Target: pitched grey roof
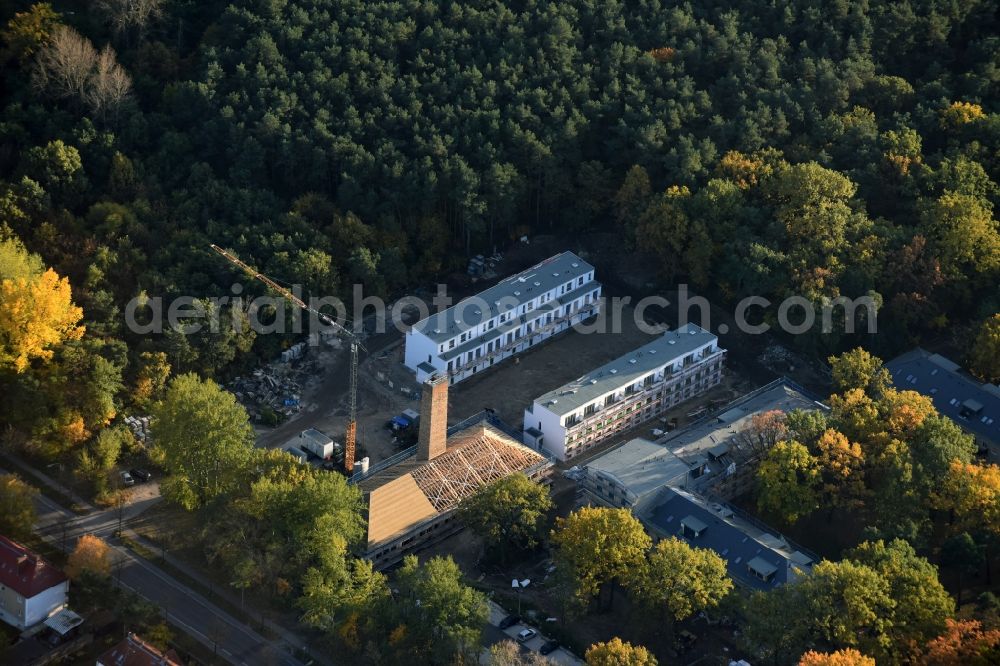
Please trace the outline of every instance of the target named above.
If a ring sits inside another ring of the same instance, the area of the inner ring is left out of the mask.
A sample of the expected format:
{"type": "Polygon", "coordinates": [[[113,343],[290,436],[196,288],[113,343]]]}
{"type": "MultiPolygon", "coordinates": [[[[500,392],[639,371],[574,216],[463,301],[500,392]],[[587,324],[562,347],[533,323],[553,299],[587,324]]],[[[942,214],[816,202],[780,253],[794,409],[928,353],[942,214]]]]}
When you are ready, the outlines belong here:
{"type": "Polygon", "coordinates": [[[412,328],[438,343],[446,341],[466,331],[499,314],[498,301],[504,306],[504,311],[514,308],[556,287],[593,271],[594,267],[571,252],[563,252],[517,274],[504,279],[497,284],[472,297],[465,299],[443,311],[432,315],[414,324],[412,328]],[[482,311],[485,306],[489,311],[482,311]]]}
{"type": "Polygon", "coordinates": [[[960,373],[956,364],[939,355],[917,348],[894,359],[886,364],[897,389],[916,391],[929,397],[940,414],[951,419],[963,428],[990,442],[1000,443],[1000,388],[987,384],[981,384],[960,373]]]}
{"type": "Polygon", "coordinates": [[[755,589],[767,590],[797,579],[799,572],[808,573],[815,558],[798,550],[783,538],[737,516],[732,508],[722,504],[707,502],[701,498],[678,489],[666,489],[661,500],[645,518],[663,536],[675,536],[695,547],[710,548],[727,561],[727,570],[733,579],[755,589]],[[696,538],[681,534],[681,522],[693,529],[705,528],[696,538]],[[773,577],[769,583],[752,575],[747,568],[751,565],[764,576],[773,571],[773,577]]]}
{"type": "Polygon", "coordinates": [[[694,324],[689,323],[674,331],[668,331],[652,341],[608,363],[557,389],[550,391],[535,399],[536,403],[544,406],[555,414],[562,415],[570,413],[618,388],[635,382],[652,371],[717,339],[715,335],[694,324]]]}

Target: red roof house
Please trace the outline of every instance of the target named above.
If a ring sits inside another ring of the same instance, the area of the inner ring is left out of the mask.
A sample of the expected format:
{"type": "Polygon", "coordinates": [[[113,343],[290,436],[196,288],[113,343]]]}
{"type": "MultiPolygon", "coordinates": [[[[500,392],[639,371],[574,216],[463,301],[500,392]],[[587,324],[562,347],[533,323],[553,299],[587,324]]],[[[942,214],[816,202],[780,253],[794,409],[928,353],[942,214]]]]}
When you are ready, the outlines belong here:
{"type": "Polygon", "coordinates": [[[0,620],[22,630],[43,621],[67,605],[68,579],[63,572],[23,546],[8,538],[0,535],[0,620]]]}
{"type": "Polygon", "coordinates": [[[105,652],[98,658],[97,666],[182,666],[176,655],[171,649],[163,652],[140,638],[131,632],[126,638],[114,647],[105,652]]]}

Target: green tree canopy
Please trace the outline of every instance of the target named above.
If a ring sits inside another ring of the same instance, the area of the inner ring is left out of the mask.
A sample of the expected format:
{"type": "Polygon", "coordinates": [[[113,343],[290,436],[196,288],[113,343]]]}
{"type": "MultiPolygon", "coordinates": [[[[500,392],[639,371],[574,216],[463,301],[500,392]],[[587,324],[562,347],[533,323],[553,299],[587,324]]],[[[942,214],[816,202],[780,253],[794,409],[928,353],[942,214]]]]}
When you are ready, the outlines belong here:
{"type": "Polygon", "coordinates": [[[498,549],[503,558],[508,552],[508,548],[527,550],[537,545],[547,512],[552,508],[552,502],[547,488],[532,481],[521,473],[508,476],[484,487],[471,497],[463,501],[459,508],[460,519],[474,532],[483,538],[488,549],[498,549]]]}
{"type": "Polygon", "coordinates": [[[596,507],[582,507],[564,519],[558,519],[551,538],[556,550],[556,563],[572,581],[574,598],[581,603],[587,603],[598,594],[604,585],[617,583],[629,584],[641,569],[652,541],[639,522],[628,509],[615,509],[596,507]]]}
{"type": "Polygon", "coordinates": [[[642,569],[630,583],[630,589],[633,597],[658,614],[663,614],[672,622],[686,619],[695,613],[716,606],[734,586],[728,575],[725,561],[711,549],[690,547],[687,542],[672,537],[658,542],[649,555],[642,569]]]}
{"type": "Polygon", "coordinates": [[[38,495],[38,491],[13,474],[1,474],[0,479],[0,533],[15,539],[22,539],[31,534],[36,518],[34,499],[38,495]]]}
{"type": "Polygon", "coordinates": [[[758,468],[756,475],[757,485],[757,503],[761,511],[774,515],[784,522],[792,523],[815,510],[818,505],[818,493],[820,478],[820,464],[804,445],[794,440],[789,440],[777,443],[766,453],[758,468]]]}
{"type": "Polygon", "coordinates": [[[211,380],[202,380],[193,374],[184,374],[173,379],[163,400],[152,409],[151,433],[157,454],[169,475],[161,485],[165,497],[189,510],[199,508],[222,494],[235,489],[245,473],[252,458],[254,435],[247,413],[231,393],[224,390],[211,380]]]}

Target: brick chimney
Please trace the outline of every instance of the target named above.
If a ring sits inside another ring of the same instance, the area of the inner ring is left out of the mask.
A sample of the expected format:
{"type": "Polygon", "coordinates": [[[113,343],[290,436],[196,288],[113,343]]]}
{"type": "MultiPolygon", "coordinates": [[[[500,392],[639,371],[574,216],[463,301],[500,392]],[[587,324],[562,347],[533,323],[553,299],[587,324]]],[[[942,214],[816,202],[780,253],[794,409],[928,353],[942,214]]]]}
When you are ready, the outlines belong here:
{"type": "Polygon", "coordinates": [[[423,385],[417,454],[418,460],[431,460],[444,453],[447,447],[447,410],[449,379],[447,374],[441,374],[427,380],[423,385]]]}

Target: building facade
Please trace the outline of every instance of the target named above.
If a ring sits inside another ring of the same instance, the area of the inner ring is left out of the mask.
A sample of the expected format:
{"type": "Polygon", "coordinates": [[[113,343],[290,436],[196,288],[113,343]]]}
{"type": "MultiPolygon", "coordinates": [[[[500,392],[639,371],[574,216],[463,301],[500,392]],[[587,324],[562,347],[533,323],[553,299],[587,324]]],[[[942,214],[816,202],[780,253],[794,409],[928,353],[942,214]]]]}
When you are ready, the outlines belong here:
{"type": "Polygon", "coordinates": [[[66,607],[68,592],[68,579],[62,572],[29,550],[6,537],[0,536],[0,620],[20,630],[26,629],[46,620],[50,616],[66,607]]]}
{"type": "Polygon", "coordinates": [[[448,374],[452,383],[456,383],[516,354],[597,314],[600,308],[601,286],[594,278],[594,268],[571,252],[564,252],[503,280],[496,285],[447,309],[419,321],[406,333],[404,364],[415,372],[417,382],[422,383],[435,374],[448,374]]]}
{"type": "Polygon", "coordinates": [[[574,381],[537,398],[524,414],[524,442],[550,453],[560,460],[569,460],[611,436],[636,425],[719,384],[726,350],[720,348],[716,336],[694,324],[687,324],[678,330],[665,332],[662,336],[574,381]]]}

